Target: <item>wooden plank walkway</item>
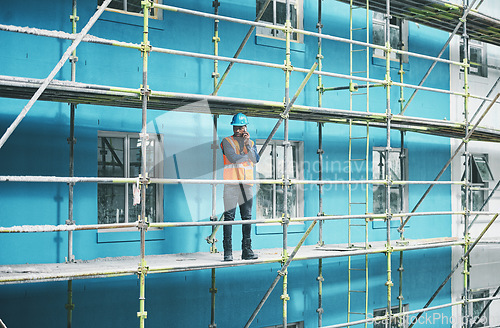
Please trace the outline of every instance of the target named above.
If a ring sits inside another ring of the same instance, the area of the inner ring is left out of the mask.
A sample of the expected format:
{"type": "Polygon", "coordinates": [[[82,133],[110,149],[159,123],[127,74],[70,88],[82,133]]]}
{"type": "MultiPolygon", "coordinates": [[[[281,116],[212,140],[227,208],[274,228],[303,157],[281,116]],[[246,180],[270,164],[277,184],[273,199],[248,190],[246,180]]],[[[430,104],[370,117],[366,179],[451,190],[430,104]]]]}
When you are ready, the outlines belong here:
{"type": "MultiPolygon", "coordinates": [[[[86,261],[78,260],[72,263],[23,264],[15,265],[0,265],[0,284],[6,284],[32,282],[61,281],[73,279],[82,279],[124,276],[137,274],[140,261],[139,256],[128,256],[124,257],[118,257],[100,258],[86,261]]],[[[223,253],[210,253],[206,252],[154,255],[146,256],[146,263],[149,269],[148,274],[157,273],[180,272],[216,268],[223,268],[248,265],[265,264],[274,264],[281,265],[281,248],[254,250],[260,257],[255,260],[241,260],[241,251],[233,252],[235,260],[231,262],[223,262],[223,253]]],[[[296,261],[331,258],[369,254],[386,253],[385,241],[370,243],[369,249],[358,247],[349,247],[345,244],[327,245],[320,247],[315,245],[303,246],[298,252],[294,259],[296,261]]],[[[393,251],[415,250],[425,248],[434,248],[461,245],[463,241],[457,238],[432,238],[434,239],[406,240],[403,245],[397,240],[392,242],[393,251]]],[[[289,254],[294,250],[290,247],[289,254]]]]}

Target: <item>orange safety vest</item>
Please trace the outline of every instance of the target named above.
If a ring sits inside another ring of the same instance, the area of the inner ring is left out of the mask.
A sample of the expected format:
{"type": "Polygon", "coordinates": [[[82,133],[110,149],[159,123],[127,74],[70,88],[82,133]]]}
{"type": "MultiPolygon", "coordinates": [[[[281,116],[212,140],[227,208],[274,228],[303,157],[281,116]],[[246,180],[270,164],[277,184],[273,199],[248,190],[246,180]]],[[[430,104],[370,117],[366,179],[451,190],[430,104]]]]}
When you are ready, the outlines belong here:
{"type": "MultiPolygon", "coordinates": [[[[238,163],[231,163],[226,156],[223,151],[224,167],[223,176],[224,180],[253,180],[253,169],[254,163],[250,160],[238,163]]],[[[225,138],[232,147],[236,154],[240,155],[244,154],[248,154],[248,150],[245,146],[241,151],[238,141],[233,138],[233,136],[225,138]]],[[[254,142],[250,139],[250,146],[253,147],[254,146],[254,142]]],[[[223,150],[223,144],[221,141],[221,149],[223,150]]]]}

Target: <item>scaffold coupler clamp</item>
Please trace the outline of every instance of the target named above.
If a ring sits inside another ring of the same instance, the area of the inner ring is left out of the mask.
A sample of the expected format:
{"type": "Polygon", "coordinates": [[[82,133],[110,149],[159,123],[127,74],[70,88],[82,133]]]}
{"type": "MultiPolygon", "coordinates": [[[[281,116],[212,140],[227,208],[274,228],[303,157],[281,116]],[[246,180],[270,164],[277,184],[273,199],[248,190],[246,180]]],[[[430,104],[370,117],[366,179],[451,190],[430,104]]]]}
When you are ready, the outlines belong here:
{"type": "Polygon", "coordinates": [[[75,22],[79,21],[79,16],[75,15],[70,15],[69,17],[71,22],[75,21],[75,22]]]}
{"type": "Polygon", "coordinates": [[[150,0],[142,0],[141,3],[141,7],[144,8],[152,8],[154,5],[154,1],[150,0]]]}
{"type": "Polygon", "coordinates": [[[150,42],[148,40],[145,44],[145,42],[141,42],[140,50],[141,52],[141,56],[142,58],[145,53],[149,56],[152,50],[152,47],[150,42]]]}
{"type": "Polygon", "coordinates": [[[288,215],[285,215],[284,213],[282,214],[281,223],[283,225],[288,225],[290,221],[290,219],[288,215]]]}
{"type": "Polygon", "coordinates": [[[74,144],[72,145],[76,144],[77,140],[75,137],[71,138],[72,137],[68,137],[67,140],[68,144],[74,144]]]}
{"type": "Polygon", "coordinates": [[[141,83],[140,90],[140,99],[142,100],[143,97],[146,96],[148,100],[151,93],[151,89],[149,89],[149,86],[144,87],[141,83]]]}
{"type": "Polygon", "coordinates": [[[148,230],[149,226],[149,221],[147,217],[144,217],[144,221],[143,219],[142,221],[139,215],[139,220],[137,222],[137,226],[139,230],[144,229],[146,231],[148,230]]]}
{"type": "Polygon", "coordinates": [[[387,212],[385,216],[385,220],[384,221],[386,222],[392,220],[393,216],[394,215],[390,212],[387,212]]]}
{"type": "Polygon", "coordinates": [[[138,268],[137,271],[138,276],[140,276],[142,274],[147,275],[149,270],[149,266],[146,266],[145,261],[141,261],[141,263],[138,268]]]}
{"type": "Polygon", "coordinates": [[[386,249],[384,253],[389,254],[394,252],[394,251],[393,247],[389,244],[386,243],[385,245],[386,249]]]}
{"type": "Polygon", "coordinates": [[[286,71],[290,72],[293,71],[293,65],[289,62],[286,60],[284,62],[283,71],[288,72],[286,71]]]}

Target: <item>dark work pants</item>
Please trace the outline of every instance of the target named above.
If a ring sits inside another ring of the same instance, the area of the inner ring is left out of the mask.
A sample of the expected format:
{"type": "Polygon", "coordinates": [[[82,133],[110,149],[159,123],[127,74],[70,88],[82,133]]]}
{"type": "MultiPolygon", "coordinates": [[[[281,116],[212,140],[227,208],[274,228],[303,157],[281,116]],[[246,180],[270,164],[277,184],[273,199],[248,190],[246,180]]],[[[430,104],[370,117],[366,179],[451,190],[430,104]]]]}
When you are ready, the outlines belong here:
{"type": "MultiPolygon", "coordinates": [[[[236,207],[239,205],[242,220],[250,220],[251,216],[253,201],[252,186],[240,184],[241,185],[225,185],[223,197],[224,199],[224,221],[234,221],[235,217],[236,207]]],[[[231,247],[232,225],[224,225],[224,248],[231,247]]],[[[251,236],[251,224],[242,224],[242,230],[243,240],[250,240],[251,236]]]]}

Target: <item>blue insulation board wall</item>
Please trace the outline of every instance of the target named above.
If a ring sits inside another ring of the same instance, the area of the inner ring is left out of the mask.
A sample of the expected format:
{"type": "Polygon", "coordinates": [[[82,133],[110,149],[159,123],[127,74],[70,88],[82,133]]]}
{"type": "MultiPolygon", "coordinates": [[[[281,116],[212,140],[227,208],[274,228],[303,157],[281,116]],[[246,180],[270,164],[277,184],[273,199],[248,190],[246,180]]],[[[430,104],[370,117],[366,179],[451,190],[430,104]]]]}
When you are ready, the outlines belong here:
{"type": "MultiPolygon", "coordinates": [[[[0,151],[0,175],[68,176],[69,149],[66,139],[69,134],[69,105],[64,103],[37,102],[0,151]]],[[[165,176],[171,178],[212,178],[212,119],[208,106],[203,114],[148,111],[148,132],[163,134],[165,176]]],[[[151,327],[202,327],[210,324],[210,270],[193,272],[149,275],[146,282],[147,325],[151,327]]],[[[74,280],[73,327],[125,327],[137,325],[139,286],[136,277],[74,280]]],[[[68,213],[68,185],[53,183],[0,183],[0,226],[65,224],[68,213]]],[[[0,317],[8,327],[63,326],[66,320],[66,282],[0,285],[0,317]]],[[[276,275],[279,266],[275,264],[217,269],[216,321],[219,327],[242,327],[276,275]]],[[[140,132],[141,112],[135,109],[79,105],[76,112],[75,176],[97,176],[97,131],[140,132]]],[[[83,43],[77,49],[77,82],[139,88],[142,81],[142,58],[137,50],[83,43]]],[[[45,78],[69,45],[69,41],[1,31],[0,75],[45,78]]],[[[153,90],[206,94],[212,91],[213,61],[153,53],[149,57],[149,87],[153,90]]],[[[209,19],[164,11],[163,19],[151,21],[149,37],[153,46],[210,54],[213,50],[213,22],[209,19]]],[[[450,270],[451,252],[448,248],[428,251],[411,251],[405,257],[404,296],[410,310],[422,307],[450,270]]],[[[67,233],[30,233],[26,234],[1,234],[0,239],[0,265],[64,262],[67,255],[67,233]]],[[[284,96],[284,71],[236,64],[219,92],[221,96],[282,101],[284,96]]],[[[290,265],[288,281],[289,291],[288,322],[304,321],[306,327],[317,327],[317,261],[302,261],[290,265]]],[[[30,1],[24,1],[22,14],[13,2],[2,4],[0,23],[70,32],[71,1],[30,1]]],[[[211,214],[211,186],[173,185],[164,187],[164,221],[208,221],[211,214]]],[[[432,180],[450,156],[449,139],[408,133],[404,142],[409,153],[409,180],[432,180]]],[[[74,253],[79,260],[139,255],[138,232],[100,234],[95,231],[75,232],[74,253]]],[[[323,325],[345,322],[347,307],[347,258],[324,260],[323,325]]],[[[209,226],[148,231],[147,254],[209,251],[205,239],[211,232],[209,226]]],[[[347,180],[348,126],[328,123],[324,128],[324,180],[347,180]]],[[[91,34],[104,38],[137,43],[142,40],[142,18],[106,12],[91,30],[91,34]]],[[[304,142],[304,179],[318,179],[317,123],[291,121],[289,140],[304,142]]],[[[448,215],[411,219],[405,233],[407,238],[450,237],[452,220],[448,215]]],[[[78,224],[95,224],[97,220],[97,185],[81,183],[75,186],[74,216],[78,224]]],[[[386,256],[369,256],[370,286],[368,311],[386,306],[386,256]]],[[[284,42],[253,35],[240,57],[281,64],[284,59],[284,42]]],[[[446,33],[409,23],[409,50],[436,56],[447,37],[446,33]]],[[[420,92],[406,115],[441,119],[449,115],[449,96],[420,92]]],[[[324,33],[348,38],[348,6],[330,0],[323,8],[324,33]]],[[[323,41],[323,70],[348,75],[348,44],[323,41]]],[[[248,30],[248,26],[220,21],[220,55],[231,58],[248,30]]],[[[278,285],[252,326],[259,327],[281,324],[281,289],[278,285]]],[[[326,185],[323,203],[325,214],[347,214],[347,187],[326,185]]],[[[310,68],[314,62],[317,51],[317,38],[305,37],[303,43],[293,44],[291,57],[294,67],[310,68]]],[[[451,207],[449,186],[436,186],[419,211],[449,211],[451,207]]],[[[250,20],[255,18],[254,1],[221,1],[220,14],[250,20]]],[[[0,103],[0,132],[4,132],[28,101],[1,98],[0,103]]],[[[326,243],[347,243],[347,222],[332,221],[325,224],[323,236],[326,243]]],[[[411,58],[405,66],[405,83],[417,84],[431,63],[422,59],[411,58]]],[[[277,120],[250,118],[249,131],[253,138],[265,139],[277,120]]],[[[259,233],[254,228],[253,247],[258,248],[281,247],[282,235],[274,233],[259,233]]],[[[449,88],[449,68],[438,63],[425,85],[445,89],[449,88]]],[[[316,186],[306,186],[304,192],[304,216],[315,216],[318,212],[318,192],[316,186]]],[[[324,94],[323,107],[348,109],[348,95],[344,90],[324,94]]],[[[317,1],[304,0],[304,29],[315,31],[317,16],[317,1]]],[[[316,77],[313,77],[297,100],[298,104],[317,106],[316,77]]],[[[370,111],[385,112],[386,91],[380,87],[370,93],[370,111]]],[[[211,1],[163,1],[167,4],[212,13],[211,1]]],[[[96,1],[78,1],[79,29],[95,11],[96,1]]],[[[386,146],[386,130],[373,128],[370,132],[371,147],[386,146]]],[[[399,255],[394,253],[392,260],[394,286],[392,304],[397,305],[399,255]]],[[[231,134],[230,116],[220,116],[218,126],[219,140],[231,134]]],[[[375,59],[370,63],[371,77],[383,80],[386,68],[375,59]]],[[[425,186],[409,186],[409,207],[413,206],[425,190],[425,186]]],[[[386,239],[386,230],[370,226],[370,241],[386,239]]],[[[294,93],[304,78],[303,73],[292,73],[289,92],[294,93]]],[[[295,246],[307,224],[288,236],[288,245],[295,246]]],[[[450,288],[445,288],[433,304],[450,302],[450,288]]],[[[61,80],[70,80],[70,67],[68,62],[55,77],[61,80]]],[[[392,88],[391,109],[398,111],[399,89],[392,88]]],[[[324,77],[325,86],[345,85],[348,81],[324,77]]],[[[217,215],[222,212],[222,188],[217,188],[217,215]]],[[[393,131],[391,139],[392,147],[400,147],[400,133],[393,131]]],[[[234,228],[234,248],[239,249],[240,229],[234,228]]],[[[317,243],[318,232],[316,227],[305,244],[317,243]]],[[[222,156],[218,153],[218,178],[222,178],[222,156]]],[[[396,68],[391,70],[392,80],[398,80],[396,68]]],[[[283,140],[282,127],[274,139],[283,140]]],[[[390,238],[400,238],[393,227],[390,238]]],[[[448,317],[452,311],[445,309],[439,312],[448,317]]],[[[219,72],[223,71],[228,64],[220,62],[219,72]]],[[[447,171],[442,179],[450,179],[447,171]]]]}

